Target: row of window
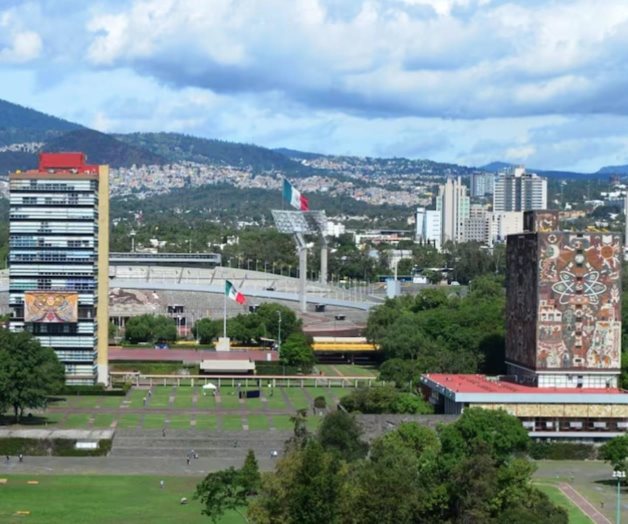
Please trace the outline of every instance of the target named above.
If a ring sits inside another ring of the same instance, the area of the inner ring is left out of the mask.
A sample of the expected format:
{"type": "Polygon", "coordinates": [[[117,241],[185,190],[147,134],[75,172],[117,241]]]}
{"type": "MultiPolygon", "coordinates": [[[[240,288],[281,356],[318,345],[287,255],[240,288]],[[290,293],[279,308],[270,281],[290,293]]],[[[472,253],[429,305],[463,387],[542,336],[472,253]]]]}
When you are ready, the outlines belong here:
{"type": "Polygon", "coordinates": [[[91,248],[98,244],[93,237],[83,237],[77,238],[68,236],[52,237],[25,235],[11,235],[9,240],[11,248],[91,248]]]}
{"type": "Polygon", "coordinates": [[[92,206],[96,204],[97,200],[93,194],[77,193],[72,193],[74,194],[49,196],[35,195],[12,195],[10,199],[10,206],[35,205],[61,205],[65,206],[70,205],[88,205],[92,206]]]}
{"type": "Polygon", "coordinates": [[[51,234],[75,234],[79,235],[83,234],[94,234],[98,233],[98,227],[97,222],[92,220],[83,222],[55,222],[51,223],[35,221],[31,222],[24,222],[10,221],[10,234],[22,233],[51,234]]]}
{"type": "Polygon", "coordinates": [[[57,192],[90,191],[95,192],[98,188],[98,182],[94,180],[83,180],[61,181],[41,180],[33,179],[27,180],[21,179],[14,179],[9,182],[10,191],[14,191],[19,190],[23,191],[28,190],[35,192],[46,192],[44,191],[57,192]]]}

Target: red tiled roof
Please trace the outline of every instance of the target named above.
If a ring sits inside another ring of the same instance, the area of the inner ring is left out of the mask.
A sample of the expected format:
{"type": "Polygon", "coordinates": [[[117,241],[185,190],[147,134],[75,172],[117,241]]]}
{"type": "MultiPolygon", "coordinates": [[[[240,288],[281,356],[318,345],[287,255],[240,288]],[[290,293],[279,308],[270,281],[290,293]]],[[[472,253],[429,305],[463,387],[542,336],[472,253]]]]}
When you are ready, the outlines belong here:
{"type": "Polygon", "coordinates": [[[423,376],[445,388],[454,392],[461,393],[481,393],[524,394],[550,394],[554,393],[569,394],[623,394],[625,391],[615,388],[571,388],[537,387],[514,383],[485,375],[475,374],[425,374],[423,376]]]}

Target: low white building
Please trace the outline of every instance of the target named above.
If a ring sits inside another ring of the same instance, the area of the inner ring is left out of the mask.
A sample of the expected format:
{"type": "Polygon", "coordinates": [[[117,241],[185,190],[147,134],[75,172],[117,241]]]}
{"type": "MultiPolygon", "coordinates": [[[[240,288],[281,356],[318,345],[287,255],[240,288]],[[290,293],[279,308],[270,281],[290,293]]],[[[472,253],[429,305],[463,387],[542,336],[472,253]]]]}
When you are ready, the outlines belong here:
{"type": "Polygon", "coordinates": [[[428,210],[419,206],[416,215],[416,241],[424,243],[428,243],[435,246],[439,251],[441,247],[442,226],[441,225],[441,212],[436,210],[428,210]]]}

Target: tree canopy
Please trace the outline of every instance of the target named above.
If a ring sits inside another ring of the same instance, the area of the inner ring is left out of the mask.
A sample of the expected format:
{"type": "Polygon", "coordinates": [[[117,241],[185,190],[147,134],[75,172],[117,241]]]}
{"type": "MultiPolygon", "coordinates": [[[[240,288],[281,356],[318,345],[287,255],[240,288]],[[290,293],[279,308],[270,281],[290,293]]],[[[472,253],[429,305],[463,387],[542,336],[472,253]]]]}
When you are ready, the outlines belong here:
{"type": "Polygon", "coordinates": [[[167,341],[174,341],[177,337],[177,331],[175,321],[171,318],[161,315],[156,315],[147,314],[129,318],[125,325],[125,338],[132,343],[167,341]]]}
{"type": "Polygon", "coordinates": [[[291,446],[277,463],[275,471],[264,476],[257,496],[249,500],[248,517],[256,523],[284,522],[374,524],[426,522],[494,524],[533,522],[543,524],[567,524],[567,513],[556,506],[532,484],[533,464],[514,455],[526,446],[521,437],[527,435],[516,418],[503,412],[483,412],[470,410],[471,414],[437,432],[414,423],[406,423],[374,440],[369,454],[360,458],[354,454],[348,440],[352,436],[356,441],[361,437],[347,415],[329,414],[315,437],[303,440],[302,446],[291,446]],[[453,447],[452,435],[459,436],[463,440],[453,447]]]}
{"type": "Polygon", "coordinates": [[[10,407],[13,411],[17,422],[22,417],[25,409],[36,409],[46,407],[48,396],[60,390],[64,382],[64,369],[53,350],[42,346],[38,340],[26,332],[13,333],[6,330],[0,330],[0,413],[10,407]]]}

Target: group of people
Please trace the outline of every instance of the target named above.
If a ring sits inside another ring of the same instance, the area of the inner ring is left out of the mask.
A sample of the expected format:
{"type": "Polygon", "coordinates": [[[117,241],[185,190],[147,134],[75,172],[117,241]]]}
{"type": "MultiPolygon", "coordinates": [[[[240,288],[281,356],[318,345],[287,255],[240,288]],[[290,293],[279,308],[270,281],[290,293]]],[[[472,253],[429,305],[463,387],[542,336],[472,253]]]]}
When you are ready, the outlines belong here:
{"type": "MultiPolygon", "coordinates": [[[[5,456],[5,460],[6,464],[9,464],[10,462],[10,457],[8,454],[5,456]]],[[[20,453],[18,456],[18,460],[20,463],[23,462],[23,455],[20,453]]]]}
{"type": "Polygon", "coordinates": [[[192,449],[191,451],[187,453],[186,458],[187,465],[189,465],[192,458],[193,459],[198,459],[199,457],[197,452],[194,452],[196,451],[192,449]]]}

